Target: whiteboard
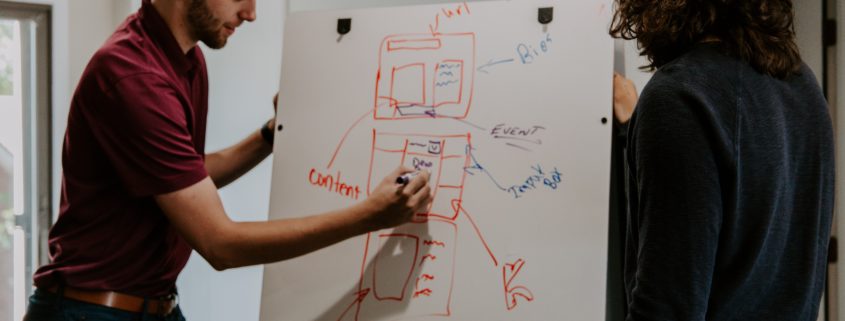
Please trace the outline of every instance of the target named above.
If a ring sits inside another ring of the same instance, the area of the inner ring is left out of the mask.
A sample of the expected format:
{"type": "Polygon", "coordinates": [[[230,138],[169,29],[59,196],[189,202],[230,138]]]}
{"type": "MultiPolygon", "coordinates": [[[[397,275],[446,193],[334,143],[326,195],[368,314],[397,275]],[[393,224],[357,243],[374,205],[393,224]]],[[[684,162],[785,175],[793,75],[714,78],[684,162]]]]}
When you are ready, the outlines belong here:
{"type": "Polygon", "coordinates": [[[260,320],[604,320],[611,126],[613,40],[606,34],[611,14],[610,0],[549,1],[517,0],[299,13],[289,16],[285,31],[278,121],[286,127],[276,134],[270,218],[298,217],[348,206],[365,199],[370,188],[399,165],[431,170],[434,201],[428,209],[403,226],[362,235],[305,256],[265,266],[260,320]],[[538,22],[539,7],[554,7],[554,21],[544,26],[538,22]],[[336,32],[337,18],[352,18],[351,31],[342,37],[336,32]]]}

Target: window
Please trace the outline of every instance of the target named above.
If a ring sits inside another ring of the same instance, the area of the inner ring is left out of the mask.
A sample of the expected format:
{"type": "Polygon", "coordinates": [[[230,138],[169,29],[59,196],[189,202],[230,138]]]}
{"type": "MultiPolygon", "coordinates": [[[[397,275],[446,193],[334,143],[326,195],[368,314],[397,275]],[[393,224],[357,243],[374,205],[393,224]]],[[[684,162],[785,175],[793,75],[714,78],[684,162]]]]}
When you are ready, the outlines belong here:
{"type": "Polygon", "coordinates": [[[0,1],[0,320],[20,320],[24,314],[27,296],[32,293],[31,278],[33,270],[40,262],[39,258],[40,238],[47,237],[39,230],[49,228],[50,217],[49,172],[50,153],[49,84],[49,7],[13,4],[0,1]]]}

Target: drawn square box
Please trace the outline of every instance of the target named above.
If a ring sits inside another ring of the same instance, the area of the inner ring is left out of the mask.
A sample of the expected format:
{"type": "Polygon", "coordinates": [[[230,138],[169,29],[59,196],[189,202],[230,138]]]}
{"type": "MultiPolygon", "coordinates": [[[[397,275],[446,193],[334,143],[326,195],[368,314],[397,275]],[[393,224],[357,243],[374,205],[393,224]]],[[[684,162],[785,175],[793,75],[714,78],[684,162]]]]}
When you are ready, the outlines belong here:
{"type": "Polygon", "coordinates": [[[361,301],[355,310],[354,317],[341,320],[383,320],[381,313],[386,310],[401,309],[406,317],[439,316],[448,316],[451,312],[451,302],[458,235],[458,227],[455,222],[435,219],[422,223],[409,223],[391,230],[383,230],[371,233],[367,245],[367,252],[374,253],[370,262],[363,267],[361,283],[363,288],[371,290],[372,297],[361,301]]]}
{"type": "Polygon", "coordinates": [[[379,120],[390,120],[424,118],[447,118],[464,119],[468,114],[471,105],[475,71],[475,35],[471,33],[439,34],[428,34],[395,35],[386,37],[382,42],[379,53],[379,69],[376,76],[377,81],[374,108],[374,119],[379,120]]]}
{"type": "Polygon", "coordinates": [[[393,68],[391,72],[390,99],[391,105],[397,107],[424,106],[426,103],[426,71],[424,63],[415,63],[393,68]]]}
{"type": "Polygon", "coordinates": [[[435,65],[432,90],[434,107],[439,107],[446,104],[461,104],[463,92],[464,60],[443,60],[435,65]]]}
{"type": "Polygon", "coordinates": [[[373,295],[378,300],[389,300],[400,301],[404,299],[407,288],[418,258],[420,244],[419,243],[419,237],[411,234],[392,233],[378,235],[379,247],[381,249],[377,254],[373,262],[373,295]]]}

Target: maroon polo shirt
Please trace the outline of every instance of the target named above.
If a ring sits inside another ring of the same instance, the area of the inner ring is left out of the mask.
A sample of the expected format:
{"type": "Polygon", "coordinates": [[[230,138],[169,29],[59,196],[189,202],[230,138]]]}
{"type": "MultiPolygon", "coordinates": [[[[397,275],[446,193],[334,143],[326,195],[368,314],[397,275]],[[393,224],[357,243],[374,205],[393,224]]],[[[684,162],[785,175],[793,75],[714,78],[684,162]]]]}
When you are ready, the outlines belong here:
{"type": "Polygon", "coordinates": [[[49,248],[52,262],[40,268],[34,276],[35,286],[46,289],[63,281],[67,286],[84,289],[111,290],[141,296],[159,296],[173,292],[177,276],[187,262],[192,249],[177,232],[154,200],[153,196],[178,190],[193,185],[208,176],[203,166],[208,94],[207,71],[201,50],[197,47],[184,54],[164,21],[149,1],[145,0],[140,10],[125,21],[95,54],[84,72],[72,100],[62,154],[63,176],[60,215],[49,235],[49,248]]]}

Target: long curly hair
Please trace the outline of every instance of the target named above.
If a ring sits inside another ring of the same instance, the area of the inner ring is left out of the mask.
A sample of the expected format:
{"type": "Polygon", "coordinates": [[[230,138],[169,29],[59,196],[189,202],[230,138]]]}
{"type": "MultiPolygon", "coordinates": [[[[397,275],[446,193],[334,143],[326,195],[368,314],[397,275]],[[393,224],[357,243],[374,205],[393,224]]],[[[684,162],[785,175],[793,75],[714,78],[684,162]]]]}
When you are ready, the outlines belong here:
{"type": "Polygon", "coordinates": [[[782,79],[798,72],[801,66],[801,58],[795,40],[793,7],[791,0],[616,0],[617,6],[610,29],[611,36],[628,40],[637,39],[640,50],[640,54],[647,57],[650,63],[642,68],[654,71],[689,50],[697,43],[712,40],[720,41],[726,53],[746,61],[758,71],[782,79]]]}

